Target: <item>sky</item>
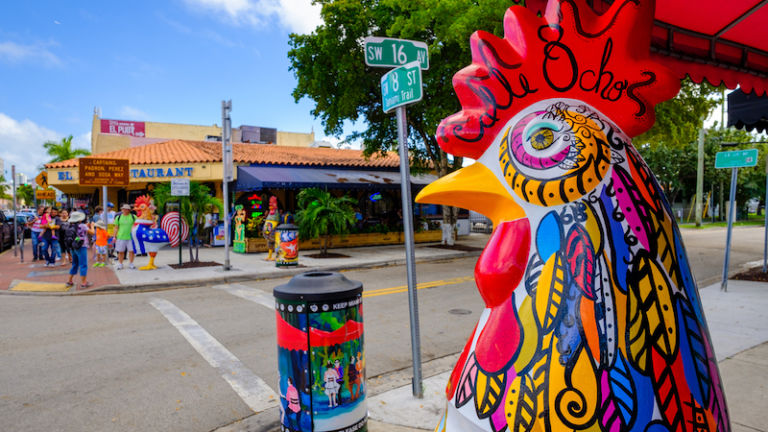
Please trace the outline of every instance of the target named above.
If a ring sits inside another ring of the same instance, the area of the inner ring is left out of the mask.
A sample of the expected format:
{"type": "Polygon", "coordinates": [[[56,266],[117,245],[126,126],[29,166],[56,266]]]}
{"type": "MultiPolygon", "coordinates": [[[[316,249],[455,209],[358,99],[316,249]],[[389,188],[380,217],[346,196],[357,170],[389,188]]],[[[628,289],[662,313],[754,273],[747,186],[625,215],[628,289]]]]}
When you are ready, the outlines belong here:
{"type": "Polygon", "coordinates": [[[221,124],[221,100],[232,99],[232,127],[244,124],[294,132],[315,132],[317,141],[325,139],[321,122],[309,114],[315,103],[307,99],[295,103],[291,93],[296,83],[287,57],[289,33],[310,33],[320,22],[319,7],[311,4],[311,0],[133,0],[129,2],[87,0],[77,1],[43,0],[39,1],[3,1],[0,5],[0,156],[5,162],[6,178],[10,179],[11,166],[33,178],[38,172],[38,167],[48,160],[42,143],[73,135],[75,147],[90,149],[90,133],[94,108],[100,107],[102,118],[206,125],[221,124]]]}

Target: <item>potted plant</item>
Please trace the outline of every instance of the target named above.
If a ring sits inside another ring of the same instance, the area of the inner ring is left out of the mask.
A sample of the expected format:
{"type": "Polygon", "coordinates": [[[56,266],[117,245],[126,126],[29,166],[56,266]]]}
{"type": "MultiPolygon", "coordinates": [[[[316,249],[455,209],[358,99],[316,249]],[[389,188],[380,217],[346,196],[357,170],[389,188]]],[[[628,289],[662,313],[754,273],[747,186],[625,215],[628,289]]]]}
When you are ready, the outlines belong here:
{"type": "Polygon", "coordinates": [[[297,214],[300,236],[305,239],[321,238],[321,256],[327,256],[331,235],[346,235],[355,222],[355,213],[354,206],[357,201],[347,196],[335,197],[326,190],[315,188],[309,188],[300,192],[297,197],[298,210],[297,214]]]}

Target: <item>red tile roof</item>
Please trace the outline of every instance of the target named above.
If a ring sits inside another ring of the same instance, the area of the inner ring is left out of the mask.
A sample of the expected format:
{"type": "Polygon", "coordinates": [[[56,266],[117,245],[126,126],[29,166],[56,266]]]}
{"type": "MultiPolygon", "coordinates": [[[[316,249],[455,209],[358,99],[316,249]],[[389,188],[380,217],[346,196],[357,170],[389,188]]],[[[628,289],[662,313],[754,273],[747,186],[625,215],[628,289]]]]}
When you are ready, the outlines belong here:
{"type": "MultiPolygon", "coordinates": [[[[355,150],[324,148],[316,148],[234,143],[233,148],[234,163],[252,164],[306,166],[370,167],[379,168],[399,168],[399,156],[392,151],[383,156],[376,154],[366,159],[361,150],[355,150]]],[[[222,161],[221,143],[200,141],[172,140],[93,155],[91,157],[123,159],[128,159],[131,165],[194,163],[213,163],[222,161]]],[[[47,164],[45,168],[70,168],[79,166],[77,158],[65,161],[47,164]]]]}

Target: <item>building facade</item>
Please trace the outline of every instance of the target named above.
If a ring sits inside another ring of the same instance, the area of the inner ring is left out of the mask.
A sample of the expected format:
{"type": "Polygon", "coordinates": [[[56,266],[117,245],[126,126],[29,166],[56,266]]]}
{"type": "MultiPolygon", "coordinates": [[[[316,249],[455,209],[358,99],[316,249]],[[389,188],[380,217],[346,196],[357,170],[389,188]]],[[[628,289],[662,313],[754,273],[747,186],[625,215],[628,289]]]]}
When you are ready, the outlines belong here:
{"type": "MultiPolygon", "coordinates": [[[[91,153],[100,154],[172,140],[221,142],[222,128],[217,125],[196,125],[142,121],[107,119],[101,118],[98,107],[94,112],[92,124],[92,144],[91,153]]],[[[269,144],[279,146],[310,147],[315,143],[314,132],[307,133],[278,131],[272,128],[242,125],[232,129],[232,142],[238,142],[256,144],[269,144]]]]}

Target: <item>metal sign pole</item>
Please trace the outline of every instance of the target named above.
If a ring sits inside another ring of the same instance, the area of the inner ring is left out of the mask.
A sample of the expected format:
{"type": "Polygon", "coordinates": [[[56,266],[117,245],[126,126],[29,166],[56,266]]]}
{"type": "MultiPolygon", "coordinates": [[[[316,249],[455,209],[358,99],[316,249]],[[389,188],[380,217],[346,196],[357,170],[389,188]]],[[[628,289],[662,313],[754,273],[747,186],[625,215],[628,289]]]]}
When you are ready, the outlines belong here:
{"type": "Polygon", "coordinates": [[[181,215],[181,201],[179,201],[179,212],[177,222],[179,246],[179,266],[183,265],[182,264],[182,242],[181,215]]]}
{"type": "Polygon", "coordinates": [[[410,316],[413,369],[412,389],[414,397],[423,398],[421,370],[420,335],[419,328],[418,303],[416,285],[413,222],[409,170],[410,170],[409,155],[407,144],[407,135],[406,110],[404,106],[396,107],[396,112],[400,158],[401,188],[403,223],[405,238],[406,258],[410,316]]]}
{"type": "Polygon", "coordinates": [[[730,189],[730,197],[729,212],[727,228],[726,248],[725,253],[723,276],[721,287],[721,291],[727,291],[727,286],[730,249],[733,222],[735,210],[735,199],[738,168],[733,167],[732,170],[732,175],[730,189]]]}
{"type": "Polygon", "coordinates": [[[224,210],[224,234],[225,262],[222,269],[226,271],[231,269],[230,260],[230,231],[229,208],[229,183],[232,179],[232,148],[230,140],[230,123],[231,100],[227,101],[222,101],[222,149],[223,159],[222,157],[223,173],[222,186],[224,210]]]}
{"type": "Polygon", "coordinates": [[[17,211],[16,188],[16,176],[15,165],[12,165],[12,172],[13,182],[12,184],[13,188],[13,192],[12,196],[13,202],[12,204],[13,208],[13,219],[14,257],[16,257],[18,251],[17,228],[17,211]]]}

